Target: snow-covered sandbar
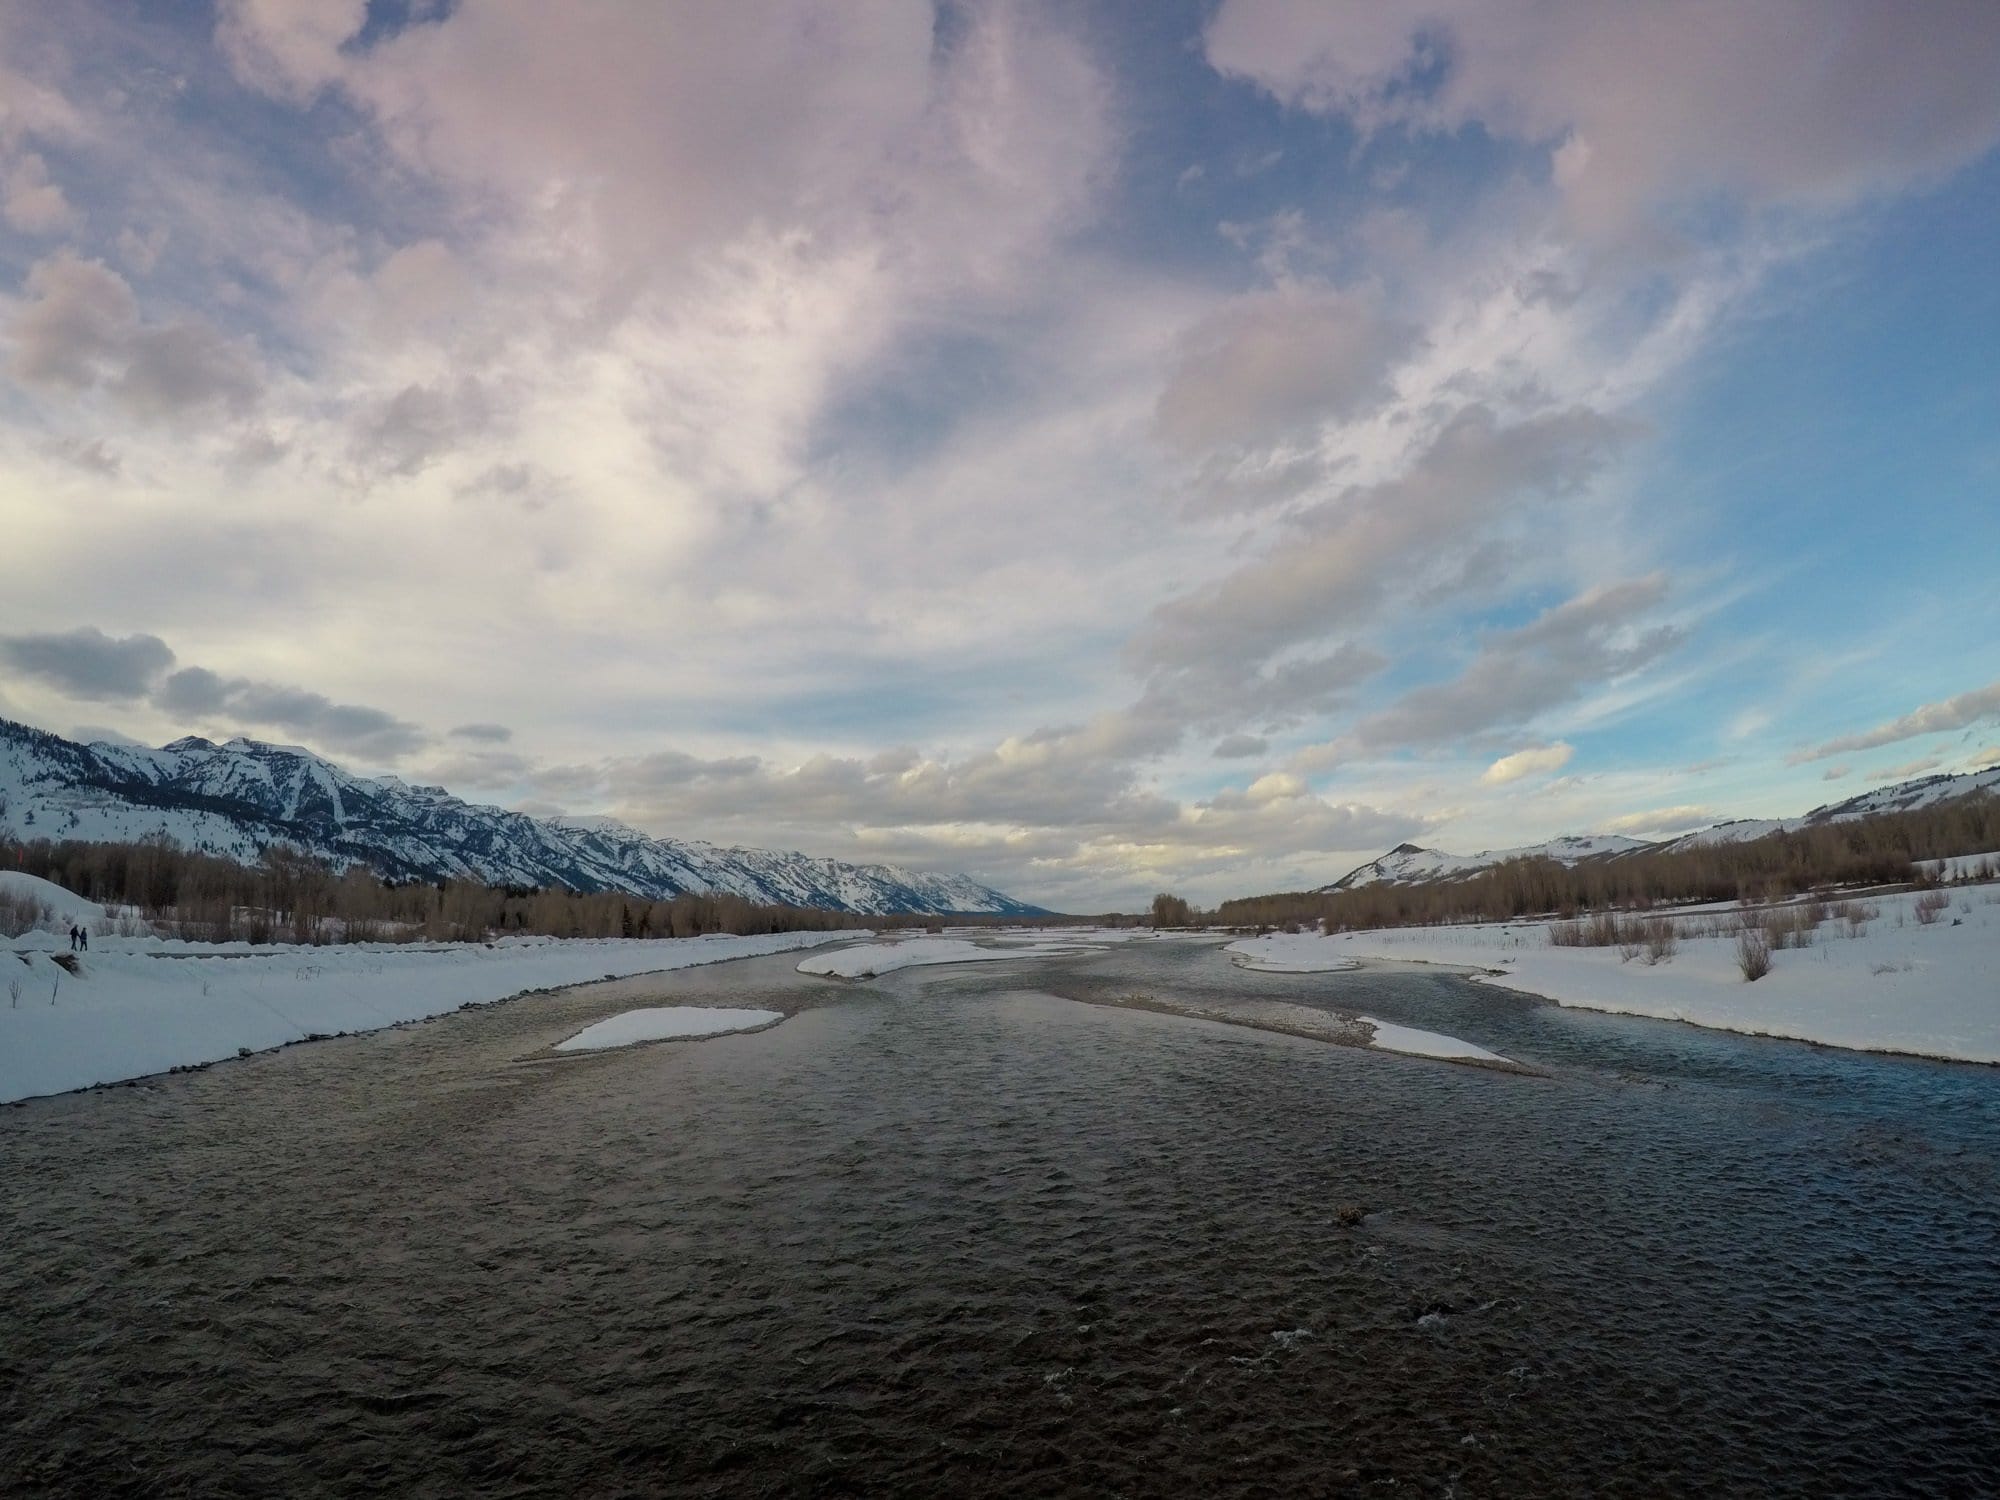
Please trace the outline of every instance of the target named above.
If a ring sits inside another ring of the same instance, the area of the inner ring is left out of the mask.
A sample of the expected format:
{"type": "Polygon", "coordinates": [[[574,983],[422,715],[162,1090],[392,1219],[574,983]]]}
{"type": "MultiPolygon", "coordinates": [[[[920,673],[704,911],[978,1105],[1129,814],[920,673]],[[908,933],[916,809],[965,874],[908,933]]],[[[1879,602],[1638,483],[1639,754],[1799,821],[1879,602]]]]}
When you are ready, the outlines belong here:
{"type": "Polygon", "coordinates": [[[1284,964],[1291,973],[1343,969],[1361,960],[1420,962],[1469,969],[1483,982],[1573,1006],[1834,1046],[1984,1063],[2000,1062],[2000,883],[1949,887],[1946,907],[1921,921],[1918,892],[1868,896],[1855,901],[1853,922],[1835,914],[1814,932],[1809,946],[1774,950],[1769,973],[1751,983],[1739,968],[1734,907],[1681,913],[1676,949],[1656,962],[1609,947],[1556,947],[1547,921],[1388,929],[1331,936],[1274,934],[1230,944],[1230,953],[1284,964]]]}
{"type": "Polygon", "coordinates": [[[1507,1063],[1510,1059],[1474,1044],[1443,1034],[1381,1021],[1370,1017],[1362,1016],[1356,1019],[1373,1030],[1370,1045],[1378,1049],[1408,1055],[1443,1059],[1507,1063]]]}
{"type": "MultiPolygon", "coordinates": [[[[803,949],[834,940],[826,933],[805,933],[656,940],[501,939],[489,944],[300,947],[198,944],[148,937],[93,936],[90,953],[71,956],[60,933],[33,931],[12,940],[0,939],[0,1102],[127,1080],[336,1034],[367,1032],[536,991],[803,949]]],[[[34,882],[37,897],[53,894],[57,923],[104,920],[102,910],[44,882],[34,882]]],[[[15,873],[10,880],[24,890],[28,878],[15,873]]]]}
{"type": "Polygon", "coordinates": [[[700,1038],[760,1028],[784,1020],[782,1012],[759,1009],[681,1006],[645,1008],[624,1012],[596,1023],[556,1045],[553,1050],[560,1052],[603,1050],[654,1041],[700,1038]]]}
{"type": "Polygon", "coordinates": [[[1359,960],[1320,939],[1317,933],[1273,933],[1231,942],[1225,951],[1234,956],[1237,966],[1262,972],[1285,973],[1327,972],[1352,969],[1359,966],[1359,960]]]}

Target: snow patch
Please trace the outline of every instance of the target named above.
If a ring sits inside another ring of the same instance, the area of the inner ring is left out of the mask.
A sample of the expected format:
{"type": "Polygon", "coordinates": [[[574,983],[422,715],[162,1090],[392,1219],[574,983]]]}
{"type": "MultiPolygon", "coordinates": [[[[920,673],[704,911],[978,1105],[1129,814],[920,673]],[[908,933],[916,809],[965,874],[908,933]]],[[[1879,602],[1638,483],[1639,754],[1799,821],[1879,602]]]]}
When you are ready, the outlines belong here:
{"type": "Polygon", "coordinates": [[[659,1040],[705,1037],[761,1027],[785,1019],[780,1012],[766,1010],[710,1007],[655,1007],[624,1012],[594,1024],[555,1046],[557,1052],[600,1050],[659,1040]]]}
{"type": "Polygon", "coordinates": [[[1361,1015],[1356,1020],[1373,1029],[1371,1045],[1379,1049],[1409,1055],[1445,1059],[1508,1062],[1503,1056],[1468,1042],[1442,1034],[1381,1021],[1361,1015]]]}
{"type": "Polygon", "coordinates": [[[1357,968],[1358,960],[1334,950],[1316,931],[1293,934],[1276,933],[1238,940],[1227,945],[1225,952],[1238,956],[1239,966],[1262,972],[1289,973],[1329,972],[1357,968]]]}

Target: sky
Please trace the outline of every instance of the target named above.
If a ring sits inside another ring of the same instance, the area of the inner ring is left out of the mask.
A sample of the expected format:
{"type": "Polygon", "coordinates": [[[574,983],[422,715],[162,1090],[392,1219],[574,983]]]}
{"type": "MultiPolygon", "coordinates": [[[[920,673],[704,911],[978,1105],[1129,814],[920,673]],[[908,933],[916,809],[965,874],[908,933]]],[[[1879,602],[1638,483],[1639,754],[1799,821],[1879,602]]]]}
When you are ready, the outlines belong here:
{"type": "Polygon", "coordinates": [[[2000,760],[2000,8],[1989,0],[1384,0],[1127,4],[790,0],[731,6],[523,0],[0,0],[0,715],[89,740],[251,735],[531,813],[612,814],[653,833],[967,873],[1039,905],[1080,912],[1320,886],[1403,840],[1467,853],[1585,831],[1661,837],[1731,816],[1785,816],[1895,780],[2000,760]]]}

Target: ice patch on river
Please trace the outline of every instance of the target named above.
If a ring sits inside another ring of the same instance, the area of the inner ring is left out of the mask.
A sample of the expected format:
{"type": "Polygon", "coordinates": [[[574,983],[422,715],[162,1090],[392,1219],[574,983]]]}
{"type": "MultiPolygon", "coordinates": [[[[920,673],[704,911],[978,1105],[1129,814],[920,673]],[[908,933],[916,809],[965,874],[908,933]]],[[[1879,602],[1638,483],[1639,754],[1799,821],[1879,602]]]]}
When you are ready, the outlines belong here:
{"type": "Polygon", "coordinates": [[[780,1012],[758,1009],[677,1006],[647,1008],[624,1012],[593,1024],[555,1046],[554,1050],[562,1052],[608,1049],[657,1040],[704,1037],[758,1028],[785,1019],[780,1012]]]}
{"type": "Polygon", "coordinates": [[[1358,1016],[1359,1023],[1374,1029],[1370,1044],[1376,1048],[1408,1055],[1445,1059],[1508,1062],[1507,1058],[1471,1043],[1442,1034],[1385,1022],[1364,1016],[1358,1016]]]}

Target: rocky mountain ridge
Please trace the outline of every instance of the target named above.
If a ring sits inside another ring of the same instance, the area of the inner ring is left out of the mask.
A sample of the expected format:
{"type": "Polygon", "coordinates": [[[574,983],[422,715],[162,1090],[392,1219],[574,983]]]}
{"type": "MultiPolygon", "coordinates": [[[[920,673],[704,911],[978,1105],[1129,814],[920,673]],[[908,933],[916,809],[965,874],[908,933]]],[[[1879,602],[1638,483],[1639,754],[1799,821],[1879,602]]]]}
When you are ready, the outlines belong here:
{"type": "Polygon", "coordinates": [[[359,863],[395,879],[469,878],[492,884],[626,892],[655,899],[730,892],[756,902],[867,913],[1034,914],[1039,909],[961,875],[935,875],[887,865],[858,865],[799,853],[724,847],[700,841],[652,837],[608,818],[544,818],[466,802],[442,788],[355,775],[308,750],[243,739],[220,744],[190,736],[156,749],[122,744],[82,743],[0,719],[0,837],[127,841],[163,834],[185,847],[251,863],[274,844],[292,844],[343,868],[359,863]]]}

